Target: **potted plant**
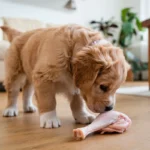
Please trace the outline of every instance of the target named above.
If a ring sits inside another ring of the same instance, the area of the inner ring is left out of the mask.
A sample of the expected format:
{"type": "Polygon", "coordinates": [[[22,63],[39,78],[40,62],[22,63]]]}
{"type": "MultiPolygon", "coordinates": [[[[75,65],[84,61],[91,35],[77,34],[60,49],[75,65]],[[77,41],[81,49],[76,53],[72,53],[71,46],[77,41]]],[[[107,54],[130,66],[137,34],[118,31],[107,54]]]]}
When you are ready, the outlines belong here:
{"type": "Polygon", "coordinates": [[[140,40],[142,40],[142,36],[140,35],[140,31],[144,31],[144,30],[140,21],[137,14],[131,10],[133,9],[131,8],[125,8],[121,10],[121,21],[120,25],[114,21],[114,18],[108,19],[110,20],[104,21],[102,18],[101,21],[91,21],[90,24],[94,25],[96,25],[92,28],[97,29],[103,33],[106,38],[110,39],[111,36],[111,40],[110,40],[112,43],[117,45],[123,49],[125,57],[126,57],[127,61],[131,64],[132,68],[133,69],[128,72],[128,80],[132,80],[133,76],[133,72],[135,74],[138,72],[142,72],[140,71],[145,70],[148,68],[147,64],[142,63],[139,59],[135,57],[133,53],[130,51],[129,50],[130,45],[133,43],[133,39],[139,37],[140,40]],[[117,30],[119,30],[119,36],[117,37],[115,37],[116,31],[117,30]]]}
{"type": "Polygon", "coordinates": [[[131,64],[133,73],[136,74],[138,72],[142,72],[140,71],[145,70],[149,67],[147,65],[143,63],[137,58],[134,55],[129,49],[130,46],[133,42],[134,37],[139,37],[140,40],[142,40],[142,36],[138,33],[140,33],[140,31],[144,31],[144,27],[143,29],[141,22],[138,17],[138,16],[134,11],[133,13],[132,8],[125,8],[121,10],[121,27],[119,36],[118,41],[118,45],[123,48],[125,56],[128,62],[131,64]]]}
{"type": "Polygon", "coordinates": [[[115,22],[113,17],[111,18],[110,19],[106,21],[105,22],[103,18],[99,21],[92,20],[90,23],[94,29],[96,29],[102,32],[106,39],[107,39],[114,44],[115,42],[116,44],[115,31],[118,27],[117,23],[115,22]]]}

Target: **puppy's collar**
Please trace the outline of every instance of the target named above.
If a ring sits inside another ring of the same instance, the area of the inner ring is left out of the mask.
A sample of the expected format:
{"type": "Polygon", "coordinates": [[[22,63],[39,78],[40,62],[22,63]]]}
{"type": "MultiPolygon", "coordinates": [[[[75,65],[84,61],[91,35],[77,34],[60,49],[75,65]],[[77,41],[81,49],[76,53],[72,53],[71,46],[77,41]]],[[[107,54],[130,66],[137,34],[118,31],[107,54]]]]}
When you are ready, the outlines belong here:
{"type": "Polygon", "coordinates": [[[93,41],[90,45],[105,45],[110,44],[110,42],[104,39],[100,39],[102,40],[97,40],[93,41]]]}

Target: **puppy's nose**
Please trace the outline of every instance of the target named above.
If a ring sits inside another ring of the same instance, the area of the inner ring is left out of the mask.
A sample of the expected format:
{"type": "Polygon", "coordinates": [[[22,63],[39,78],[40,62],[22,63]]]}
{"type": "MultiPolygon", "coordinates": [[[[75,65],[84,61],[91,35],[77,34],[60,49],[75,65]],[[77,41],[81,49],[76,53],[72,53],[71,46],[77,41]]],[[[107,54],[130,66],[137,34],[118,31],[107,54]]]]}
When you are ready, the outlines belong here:
{"type": "Polygon", "coordinates": [[[107,106],[109,107],[105,107],[105,111],[109,111],[113,109],[113,106],[107,106]]]}

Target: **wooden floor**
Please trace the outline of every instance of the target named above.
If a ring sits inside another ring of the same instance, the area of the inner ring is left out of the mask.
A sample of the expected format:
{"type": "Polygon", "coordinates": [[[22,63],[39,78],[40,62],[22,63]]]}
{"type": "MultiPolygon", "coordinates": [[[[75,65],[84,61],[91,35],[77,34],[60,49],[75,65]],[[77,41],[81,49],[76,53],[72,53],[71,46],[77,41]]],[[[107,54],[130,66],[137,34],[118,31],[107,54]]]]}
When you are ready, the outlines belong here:
{"type": "MultiPolygon", "coordinates": [[[[58,111],[58,115],[62,122],[62,127],[55,129],[43,129],[39,128],[39,118],[38,113],[30,114],[23,114],[21,104],[23,103],[19,99],[19,110],[20,112],[18,117],[9,118],[5,118],[0,115],[0,150],[150,150],[150,98],[146,97],[131,96],[125,95],[117,95],[117,103],[115,109],[124,113],[125,113],[132,119],[133,123],[130,129],[126,132],[122,134],[109,134],[101,135],[97,134],[89,136],[83,141],[75,141],[72,136],[72,130],[83,125],[76,125],[71,115],[71,110],[70,112],[69,106],[63,97],[59,97],[57,109],[58,111]]],[[[0,93],[0,110],[1,114],[6,104],[6,93],[0,93]]],[[[20,97],[21,100],[21,94],[20,97]]]]}

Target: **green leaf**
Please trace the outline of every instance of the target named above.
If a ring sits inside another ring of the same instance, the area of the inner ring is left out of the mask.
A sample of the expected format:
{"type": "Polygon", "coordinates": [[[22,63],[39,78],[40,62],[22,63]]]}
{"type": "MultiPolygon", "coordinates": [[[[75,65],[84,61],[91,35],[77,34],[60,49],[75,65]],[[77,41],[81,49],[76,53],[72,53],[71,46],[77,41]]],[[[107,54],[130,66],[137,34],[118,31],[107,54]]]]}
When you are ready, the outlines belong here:
{"type": "Polygon", "coordinates": [[[136,19],[137,15],[136,13],[130,12],[128,14],[128,21],[131,22],[136,19]]]}
{"type": "Polygon", "coordinates": [[[127,14],[129,13],[132,8],[130,7],[128,8],[126,8],[122,9],[121,14],[121,19],[123,22],[127,21],[128,17],[127,19],[127,14]]]}
{"type": "Polygon", "coordinates": [[[141,67],[138,62],[134,61],[131,61],[132,67],[134,70],[134,72],[142,70],[141,69],[141,67]]]}
{"type": "Polygon", "coordinates": [[[136,25],[139,31],[142,31],[143,29],[142,25],[138,17],[136,17],[136,25]]]}
{"type": "Polygon", "coordinates": [[[127,47],[131,44],[132,40],[133,30],[134,30],[133,26],[131,22],[127,22],[123,23],[119,37],[119,44],[123,47],[127,47]]]}
{"type": "Polygon", "coordinates": [[[134,30],[133,25],[131,22],[126,22],[124,24],[123,22],[122,28],[122,32],[123,30],[124,34],[128,35],[127,34],[133,33],[133,28],[134,30]]]}
{"type": "Polygon", "coordinates": [[[93,20],[89,23],[91,24],[95,24],[98,23],[99,24],[101,22],[93,20]]]}
{"type": "Polygon", "coordinates": [[[113,28],[118,28],[118,25],[114,23],[113,23],[109,26],[113,28]]]}
{"type": "Polygon", "coordinates": [[[108,32],[106,34],[109,36],[113,36],[113,34],[108,32]]]}
{"type": "Polygon", "coordinates": [[[136,13],[131,10],[132,8],[130,7],[128,8],[126,8],[122,9],[121,14],[122,24],[119,36],[118,43],[121,47],[126,48],[132,43],[132,40],[133,36],[138,36],[138,34],[139,36],[138,31],[144,31],[144,28],[143,28],[141,23],[136,13]]]}
{"type": "Polygon", "coordinates": [[[142,63],[142,69],[144,70],[148,70],[148,63],[142,63]]]}

